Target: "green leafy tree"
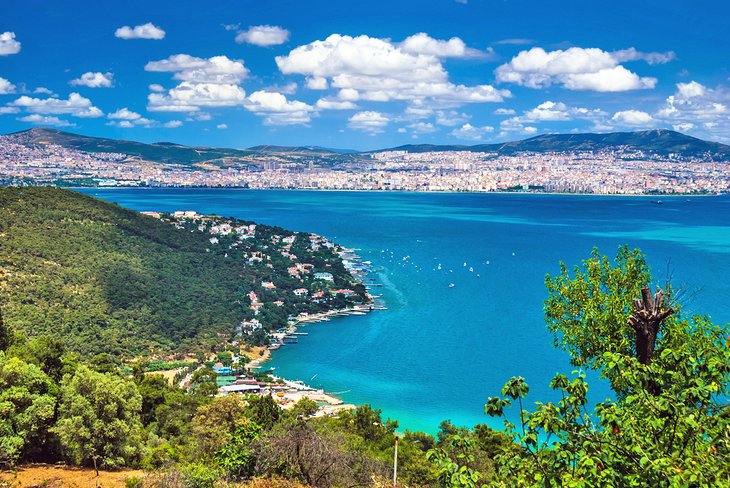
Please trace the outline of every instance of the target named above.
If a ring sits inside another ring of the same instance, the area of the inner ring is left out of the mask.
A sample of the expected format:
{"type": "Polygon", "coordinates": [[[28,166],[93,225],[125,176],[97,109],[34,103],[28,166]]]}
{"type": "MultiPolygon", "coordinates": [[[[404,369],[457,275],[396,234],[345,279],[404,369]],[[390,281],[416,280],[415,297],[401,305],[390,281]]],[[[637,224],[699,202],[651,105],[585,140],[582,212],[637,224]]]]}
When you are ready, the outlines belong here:
{"type": "Polygon", "coordinates": [[[549,296],[545,303],[545,317],[548,330],[554,334],[556,346],[568,352],[574,365],[599,369],[602,365],[603,353],[609,351],[630,355],[635,353],[635,337],[627,323],[632,312],[633,300],[641,296],[641,290],[649,286],[651,279],[650,270],[645,257],[638,249],[631,250],[625,246],[621,246],[613,262],[594,248],[590,257],[574,267],[572,277],[568,267],[561,262],[559,275],[546,277],[545,281],[549,296]]]}
{"type": "Polygon", "coordinates": [[[57,388],[52,381],[38,366],[27,363],[16,357],[9,357],[0,350],[0,466],[12,465],[20,458],[41,452],[48,444],[48,430],[52,424],[55,410],[57,388]]]}
{"type": "Polygon", "coordinates": [[[473,446],[469,440],[458,435],[453,435],[450,439],[450,449],[455,452],[450,456],[444,448],[436,448],[428,451],[427,455],[427,459],[433,463],[437,469],[437,474],[438,486],[446,488],[475,488],[482,485],[479,482],[481,474],[469,466],[474,463],[473,446]]]}
{"type": "Polygon", "coordinates": [[[155,413],[157,408],[161,405],[165,403],[168,398],[170,390],[174,389],[163,375],[157,374],[143,375],[138,379],[133,369],[133,375],[142,399],[141,418],[143,424],[148,425],[156,419],[155,413]]]}
{"type": "Polygon", "coordinates": [[[615,400],[605,400],[590,413],[587,398],[588,387],[583,372],[574,372],[572,379],[558,373],[549,385],[560,393],[561,401],[535,404],[536,408],[530,412],[522,403],[530,390],[522,378],[512,378],[502,390],[502,397],[490,398],[484,408],[489,416],[505,416],[508,433],[519,447],[519,452],[509,451],[499,457],[499,474],[496,484],[502,486],[725,486],[730,483],[730,415],[727,405],[730,353],[727,328],[715,326],[707,318],[696,316],[686,318],[663,306],[662,293],[653,296],[646,290],[650,279],[644,257],[638,252],[621,248],[614,266],[596,252],[571,279],[563,270],[557,279],[548,279],[550,294],[546,304],[549,327],[558,332],[557,343],[569,351],[574,363],[597,368],[617,394],[615,400]],[[518,427],[507,421],[505,412],[515,401],[518,405],[520,418],[518,427]],[[655,344],[643,341],[639,336],[648,331],[655,344]]]}
{"type": "Polygon", "coordinates": [[[261,427],[255,423],[247,419],[244,423],[238,426],[230,441],[215,453],[215,459],[218,466],[230,477],[237,479],[247,478],[253,475],[256,462],[256,457],[253,442],[258,439],[262,431],[261,427]]]}
{"type": "Polygon", "coordinates": [[[198,368],[193,374],[189,385],[190,393],[203,396],[212,396],[218,393],[217,374],[211,367],[198,368]]]}
{"type": "Polygon", "coordinates": [[[89,360],[89,366],[98,373],[112,373],[119,374],[122,365],[120,360],[116,357],[108,353],[104,352],[96,355],[89,360]]]}
{"type": "Polygon", "coordinates": [[[302,397],[288,412],[292,417],[301,417],[306,418],[316,414],[319,408],[316,402],[306,397],[302,397]]]}
{"type": "Polygon", "coordinates": [[[259,425],[265,430],[270,430],[279,420],[281,416],[281,409],[271,395],[249,395],[247,399],[248,405],[246,409],[246,416],[259,425]]]}
{"type": "Polygon", "coordinates": [[[214,398],[212,402],[198,408],[192,421],[192,425],[196,440],[198,457],[211,456],[229,442],[238,428],[248,423],[245,413],[247,408],[246,401],[238,395],[233,394],[214,398]]]}
{"type": "Polygon", "coordinates": [[[115,375],[96,372],[82,365],[78,368],[73,376],[66,376],[62,383],[58,422],[52,430],[60,439],[63,451],[69,459],[78,464],[92,465],[97,468],[102,466],[111,468],[128,465],[138,458],[140,450],[140,435],[142,427],[139,419],[142,403],[142,399],[134,383],[115,375]]]}
{"type": "Polygon", "coordinates": [[[351,419],[355,432],[367,441],[374,441],[383,439],[387,435],[393,433],[398,426],[397,422],[389,420],[383,422],[381,416],[381,410],[372,408],[368,403],[357,407],[353,413],[351,419]]]}
{"type": "Polygon", "coordinates": [[[68,367],[68,362],[71,358],[66,355],[65,347],[59,339],[51,336],[43,335],[28,341],[14,341],[13,345],[8,350],[9,354],[19,357],[24,361],[39,366],[43,372],[50,376],[56,382],[60,382],[64,373],[69,372],[68,367]]]}
{"type": "Polygon", "coordinates": [[[232,353],[229,351],[222,351],[218,353],[217,357],[218,361],[222,363],[224,366],[229,367],[232,365],[232,353]]]}

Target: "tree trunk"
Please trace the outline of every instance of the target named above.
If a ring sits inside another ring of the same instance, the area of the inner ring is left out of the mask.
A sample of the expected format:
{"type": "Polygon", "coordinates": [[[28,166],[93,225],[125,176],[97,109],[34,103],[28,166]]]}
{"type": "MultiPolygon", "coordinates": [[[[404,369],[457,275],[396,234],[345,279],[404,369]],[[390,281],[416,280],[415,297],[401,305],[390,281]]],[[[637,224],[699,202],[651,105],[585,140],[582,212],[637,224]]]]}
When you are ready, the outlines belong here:
{"type": "MultiPolygon", "coordinates": [[[[661,323],[674,312],[672,308],[663,309],[664,292],[659,289],[652,297],[651,288],[644,288],[641,290],[642,298],[634,301],[634,312],[629,319],[629,323],[636,332],[636,357],[641,364],[647,365],[651,364],[656,344],[657,337],[661,323]]],[[[659,393],[658,385],[652,381],[647,386],[650,392],[655,395],[659,393]]]]}
{"type": "Polygon", "coordinates": [[[99,488],[99,473],[97,463],[97,456],[94,455],[92,458],[95,471],[96,474],[95,483],[96,488],[99,488]]]}

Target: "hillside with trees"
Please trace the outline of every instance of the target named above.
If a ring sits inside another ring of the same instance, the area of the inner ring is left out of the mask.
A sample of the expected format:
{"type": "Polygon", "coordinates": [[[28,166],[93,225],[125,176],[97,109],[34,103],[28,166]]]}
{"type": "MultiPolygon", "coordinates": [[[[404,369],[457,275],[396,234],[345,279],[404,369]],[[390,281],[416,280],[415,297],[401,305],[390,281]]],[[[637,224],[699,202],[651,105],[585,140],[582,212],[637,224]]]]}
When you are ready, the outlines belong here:
{"type": "Polygon", "coordinates": [[[71,191],[44,187],[40,188],[0,188],[0,305],[6,322],[18,334],[59,338],[69,350],[90,354],[158,355],[173,352],[188,352],[213,344],[220,333],[231,337],[242,320],[253,317],[248,293],[259,291],[263,308],[258,319],[263,332],[285,325],[288,317],[306,311],[317,311],[349,306],[356,300],[366,300],[365,292],[343,265],[335,246],[322,246],[313,252],[309,233],[301,236],[299,246],[282,256],[281,241],[298,234],[283,229],[218,217],[205,217],[205,226],[184,217],[162,216],[156,218],[71,191]],[[346,297],[329,293],[328,284],[307,278],[295,279],[286,271],[296,262],[313,262],[309,274],[327,271],[333,276],[332,288],[354,288],[358,296],[346,297]],[[224,222],[230,227],[255,227],[256,232],[239,241],[235,231],[212,238],[211,227],[224,222]],[[292,292],[298,288],[325,291],[316,303],[292,292]],[[262,282],[277,283],[277,289],[262,289],[262,282]],[[254,252],[261,260],[247,259],[254,252]]]}

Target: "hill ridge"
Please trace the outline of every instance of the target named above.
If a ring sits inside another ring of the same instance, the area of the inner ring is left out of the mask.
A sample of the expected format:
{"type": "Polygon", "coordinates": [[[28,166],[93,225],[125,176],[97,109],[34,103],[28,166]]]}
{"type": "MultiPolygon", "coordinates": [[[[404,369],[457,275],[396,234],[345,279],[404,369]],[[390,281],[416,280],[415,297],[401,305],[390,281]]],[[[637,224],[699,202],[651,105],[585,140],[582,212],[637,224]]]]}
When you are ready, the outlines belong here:
{"type": "Polygon", "coordinates": [[[208,161],[268,154],[310,155],[327,159],[363,156],[388,151],[426,152],[433,151],[444,151],[493,152],[506,155],[522,152],[592,151],[626,147],[662,155],[673,153],[685,156],[697,156],[712,155],[730,159],[730,146],[717,142],[707,141],[669,129],[656,129],[602,133],[547,133],[524,139],[497,143],[468,145],[458,144],[411,144],[360,152],[344,149],[331,149],[314,145],[288,146],[264,144],[242,149],[201,146],[189,146],[173,142],[142,143],[136,141],[87,136],[45,127],[38,127],[5,135],[7,136],[28,135],[33,143],[47,144],[52,143],[83,151],[96,152],[118,152],[156,162],[197,164],[208,161]]]}

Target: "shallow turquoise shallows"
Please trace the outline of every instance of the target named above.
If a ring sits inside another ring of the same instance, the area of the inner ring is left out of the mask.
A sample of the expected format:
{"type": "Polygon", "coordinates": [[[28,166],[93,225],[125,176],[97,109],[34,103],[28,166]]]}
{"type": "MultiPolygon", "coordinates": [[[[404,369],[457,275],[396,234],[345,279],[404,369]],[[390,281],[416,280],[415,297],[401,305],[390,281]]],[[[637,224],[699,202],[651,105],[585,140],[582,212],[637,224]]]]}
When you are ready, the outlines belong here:
{"type": "MultiPolygon", "coordinates": [[[[84,192],[138,210],[172,211],[182,209],[233,216],[324,235],[344,245],[359,249],[363,258],[373,263],[375,279],[387,310],[306,326],[307,336],[275,353],[271,364],[277,374],[337,393],[347,402],[371,404],[405,428],[435,432],[440,421],[447,418],[460,425],[485,423],[502,429],[502,422],[485,417],[482,406],[490,395],[496,395],[509,376],[522,375],[531,386],[529,402],[555,399],[547,385],[556,371],[571,373],[566,354],[552,347],[552,338],[543,325],[544,274],[557,272],[560,259],[571,265],[588,256],[593,245],[612,256],[621,242],[639,247],[648,254],[657,282],[663,283],[669,272],[683,293],[686,310],[709,314],[718,322],[730,321],[730,197],[657,198],[505,194],[438,194],[290,191],[257,191],[218,189],[89,189],[84,192]]],[[[591,375],[592,401],[601,401],[609,395],[608,387],[591,375]]]]}

